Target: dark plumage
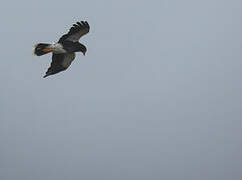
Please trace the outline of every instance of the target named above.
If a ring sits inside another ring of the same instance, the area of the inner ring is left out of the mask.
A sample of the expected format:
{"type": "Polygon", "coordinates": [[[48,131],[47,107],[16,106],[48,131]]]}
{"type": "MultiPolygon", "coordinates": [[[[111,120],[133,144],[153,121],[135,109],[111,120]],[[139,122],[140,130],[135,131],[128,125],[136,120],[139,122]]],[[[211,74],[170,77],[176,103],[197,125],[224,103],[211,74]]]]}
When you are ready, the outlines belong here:
{"type": "Polygon", "coordinates": [[[39,56],[52,52],[52,60],[51,65],[48,69],[44,77],[44,78],[50,75],[52,75],[65,70],[70,66],[75,57],[75,52],[81,52],[85,55],[87,48],[82,44],[78,42],[81,37],[89,32],[90,28],[90,27],[87,21],[80,21],[82,22],[78,22],[71,27],[68,33],[63,35],[59,40],[58,43],[52,44],[40,43],[36,45],[35,44],[34,53],[35,55],[39,56]]]}
{"type": "Polygon", "coordinates": [[[66,40],[77,41],[81,38],[80,37],[88,33],[90,29],[90,27],[87,21],[80,21],[82,22],[78,22],[71,27],[68,33],[64,35],[60,38],[58,42],[61,43],[66,40]]]}

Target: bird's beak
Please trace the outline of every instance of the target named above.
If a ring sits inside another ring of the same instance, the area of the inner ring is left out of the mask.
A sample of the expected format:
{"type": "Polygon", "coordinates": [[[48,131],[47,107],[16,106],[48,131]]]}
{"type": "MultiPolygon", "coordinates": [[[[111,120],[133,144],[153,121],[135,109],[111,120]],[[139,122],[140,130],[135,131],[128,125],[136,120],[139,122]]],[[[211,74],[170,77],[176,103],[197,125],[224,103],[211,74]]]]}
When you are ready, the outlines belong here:
{"type": "Polygon", "coordinates": [[[83,52],[84,57],[86,53],[87,52],[83,52]]]}

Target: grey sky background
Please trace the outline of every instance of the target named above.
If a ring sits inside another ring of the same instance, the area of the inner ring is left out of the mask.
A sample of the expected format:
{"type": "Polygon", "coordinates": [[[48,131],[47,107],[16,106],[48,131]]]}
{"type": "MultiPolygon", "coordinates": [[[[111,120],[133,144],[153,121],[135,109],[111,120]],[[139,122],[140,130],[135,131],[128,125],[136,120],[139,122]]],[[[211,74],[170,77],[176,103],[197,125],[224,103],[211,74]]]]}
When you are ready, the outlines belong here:
{"type": "Polygon", "coordinates": [[[0,98],[0,180],[64,180],[68,179],[101,180],[162,180],[205,180],[240,180],[242,176],[241,107],[242,46],[242,10],[242,2],[235,0],[205,0],[201,1],[191,0],[152,0],[148,1],[136,0],[113,1],[109,0],[83,1],[46,1],[2,1],[0,9],[1,33],[0,98]],[[89,49],[85,58],[80,52],[68,70],[45,79],[42,78],[51,61],[51,55],[39,57],[31,56],[33,45],[38,42],[54,42],[78,20],[87,20],[91,27],[91,32],[80,40],[89,49]]]}

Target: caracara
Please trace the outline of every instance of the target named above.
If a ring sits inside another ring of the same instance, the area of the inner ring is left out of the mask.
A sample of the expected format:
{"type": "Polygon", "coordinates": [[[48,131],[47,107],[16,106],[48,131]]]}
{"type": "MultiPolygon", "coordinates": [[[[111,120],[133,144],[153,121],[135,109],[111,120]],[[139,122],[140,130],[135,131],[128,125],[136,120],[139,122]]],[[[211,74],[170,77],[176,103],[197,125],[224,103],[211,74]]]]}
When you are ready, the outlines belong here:
{"type": "Polygon", "coordinates": [[[62,36],[57,43],[50,44],[44,43],[39,43],[35,45],[34,50],[34,54],[38,56],[39,56],[52,52],[52,60],[51,64],[46,73],[44,77],[58,73],[67,69],[75,58],[75,52],[82,52],[84,56],[87,50],[87,49],[83,44],[79,43],[79,39],[84,35],[88,33],[90,29],[90,27],[87,21],[80,21],[82,22],[78,22],[71,27],[68,33],[62,36]]]}

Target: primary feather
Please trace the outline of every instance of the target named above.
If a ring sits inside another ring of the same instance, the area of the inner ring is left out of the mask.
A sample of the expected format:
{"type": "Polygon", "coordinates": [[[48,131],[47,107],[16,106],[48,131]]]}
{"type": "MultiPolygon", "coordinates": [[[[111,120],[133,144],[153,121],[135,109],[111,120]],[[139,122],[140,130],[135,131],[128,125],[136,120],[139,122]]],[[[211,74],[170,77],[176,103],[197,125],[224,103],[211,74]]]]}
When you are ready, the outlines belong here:
{"type": "Polygon", "coordinates": [[[71,27],[68,33],[62,36],[59,40],[59,42],[62,42],[66,40],[72,41],[74,42],[79,41],[80,38],[84,35],[88,33],[90,29],[90,27],[87,21],[80,21],[82,22],[78,22],[71,27]]]}

